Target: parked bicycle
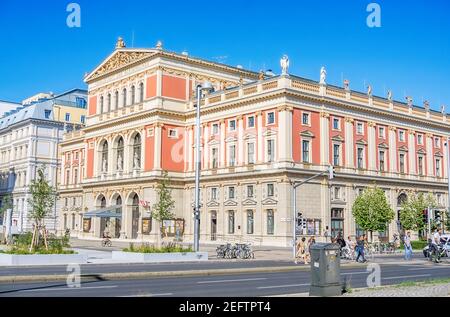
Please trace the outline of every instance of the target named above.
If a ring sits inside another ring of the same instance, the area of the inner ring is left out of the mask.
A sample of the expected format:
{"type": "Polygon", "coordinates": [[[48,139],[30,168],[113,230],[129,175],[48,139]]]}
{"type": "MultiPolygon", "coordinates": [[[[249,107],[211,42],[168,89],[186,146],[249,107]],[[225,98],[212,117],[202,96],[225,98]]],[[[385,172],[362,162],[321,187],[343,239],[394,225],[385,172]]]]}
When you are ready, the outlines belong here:
{"type": "Polygon", "coordinates": [[[103,238],[101,243],[102,247],[112,247],[111,237],[109,235],[105,234],[103,234],[103,238]]]}
{"type": "Polygon", "coordinates": [[[230,259],[254,259],[254,253],[250,245],[251,244],[235,244],[234,246],[229,243],[226,243],[228,244],[218,246],[216,249],[217,258],[230,259]]]}

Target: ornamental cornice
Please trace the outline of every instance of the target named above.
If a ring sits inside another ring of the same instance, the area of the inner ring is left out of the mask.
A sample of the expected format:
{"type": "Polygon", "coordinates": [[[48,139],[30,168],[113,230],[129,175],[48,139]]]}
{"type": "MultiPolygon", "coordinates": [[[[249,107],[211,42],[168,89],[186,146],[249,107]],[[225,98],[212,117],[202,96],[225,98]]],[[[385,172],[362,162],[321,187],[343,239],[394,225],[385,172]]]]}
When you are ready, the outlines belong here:
{"type": "Polygon", "coordinates": [[[415,135],[416,133],[414,130],[410,129],[408,129],[408,134],[415,135]]]}
{"type": "Polygon", "coordinates": [[[367,123],[368,127],[375,127],[376,125],[376,123],[371,121],[367,123]]]}
{"type": "Polygon", "coordinates": [[[278,112],[288,111],[289,112],[293,112],[293,107],[291,106],[285,105],[281,105],[283,106],[280,106],[277,108],[278,112]]]}
{"type": "Polygon", "coordinates": [[[261,116],[263,115],[261,110],[256,112],[255,111],[255,115],[256,117],[261,116]]]}
{"type": "Polygon", "coordinates": [[[397,128],[393,126],[389,126],[389,131],[396,131],[397,129],[397,128]]]}
{"type": "Polygon", "coordinates": [[[354,123],[354,119],[349,117],[346,117],[345,120],[345,122],[350,123],[354,123]]]}
{"type": "Polygon", "coordinates": [[[241,115],[239,115],[235,118],[239,121],[241,121],[243,118],[243,116],[241,115]]]}
{"type": "Polygon", "coordinates": [[[326,112],[322,111],[321,113],[320,111],[320,117],[323,118],[329,118],[330,116],[330,114],[326,112]]]}

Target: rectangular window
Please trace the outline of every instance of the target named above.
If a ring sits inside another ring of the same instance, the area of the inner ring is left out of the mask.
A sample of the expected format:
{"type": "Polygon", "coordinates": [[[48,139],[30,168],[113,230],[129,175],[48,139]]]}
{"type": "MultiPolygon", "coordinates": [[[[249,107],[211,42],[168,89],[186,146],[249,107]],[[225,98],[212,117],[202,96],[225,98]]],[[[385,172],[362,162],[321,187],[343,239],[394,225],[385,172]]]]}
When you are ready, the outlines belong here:
{"type": "Polygon", "coordinates": [[[217,188],[213,187],[215,188],[211,188],[211,200],[215,201],[216,199],[217,201],[217,188]]]}
{"type": "Polygon", "coordinates": [[[385,128],[383,127],[379,127],[379,138],[380,138],[384,139],[385,137],[385,128]]]}
{"type": "Polygon", "coordinates": [[[252,185],[248,185],[247,188],[247,198],[253,198],[254,196],[254,186],[252,185]]]}
{"type": "Polygon", "coordinates": [[[169,129],[169,137],[172,138],[177,138],[178,136],[177,130],[175,129],[169,129]]]}
{"type": "Polygon", "coordinates": [[[76,168],[74,171],[74,184],[77,185],[78,183],[78,171],[76,168]]]}
{"type": "Polygon", "coordinates": [[[234,199],[235,197],[235,188],[233,187],[229,187],[228,190],[228,198],[230,199],[234,199]]]}
{"type": "Polygon", "coordinates": [[[276,123],[275,122],[275,113],[273,112],[269,112],[267,115],[267,123],[268,125],[276,123]]]}
{"type": "Polygon", "coordinates": [[[267,210],[267,234],[269,235],[273,235],[274,233],[274,213],[272,209],[268,209],[270,210],[267,210]]]}
{"type": "Polygon", "coordinates": [[[381,171],[385,171],[385,152],[383,151],[379,151],[379,170],[381,171]]]}
{"type": "Polygon", "coordinates": [[[254,212],[251,210],[247,210],[247,234],[253,234],[254,232],[254,212]]]}
{"type": "Polygon", "coordinates": [[[248,120],[247,123],[247,127],[250,128],[254,128],[255,126],[255,118],[254,116],[250,116],[246,119],[248,120]]]}
{"type": "Polygon", "coordinates": [[[310,163],[310,141],[306,140],[303,140],[302,143],[302,159],[303,163],[310,163]]]}
{"type": "Polygon", "coordinates": [[[423,174],[423,156],[418,156],[418,174],[422,176],[423,174]]]}
{"type": "Polygon", "coordinates": [[[400,173],[405,173],[405,154],[400,154],[399,157],[399,161],[400,173]]]}
{"type": "Polygon", "coordinates": [[[78,108],[82,108],[85,109],[86,107],[86,101],[85,99],[80,97],[76,97],[76,105],[78,108]]]}
{"type": "Polygon", "coordinates": [[[363,134],[363,123],[357,123],[357,134],[363,134]]]}
{"type": "Polygon", "coordinates": [[[339,166],[340,164],[340,145],[336,144],[334,144],[333,147],[333,165],[335,166],[339,166]]]}
{"type": "Polygon", "coordinates": [[[214,135],[218,135],[219,133],[219,126],[216,122],[216,124],[213,124],[212,127],[212,134],[214,135]]]}
{"type": "Polygon", "coordinates": [[[274,195],[274,184],[267,184],[267,196],[269,197],[273,197],[274,195]]]}
{"type": "Polygon", "coordinates": [[[333,129],[336,130],[340,130],[340,122],[339,118],[333,118],[333,129]]]}
{"type": "Polygon", "coordinates": [[[248,143],[247,145],[248,163],[249,164],[254,164],[255,162],[255,150],[254,143],[248,143]]]}
{"type": "Polygon", "coordinates": [[[212,168],[214,169],[218,168],[218,149],[216,148],[212,148],[212,168]]]}
{"type": "Polygon", "coordinates": [[[436,148],[440,148],[440,139],[438,138],[434,138],[434,144],[436,148]]]}
{"type": "Polygon", "coordinates": [[[267,143],[267,154],[268,162],[273,162],[274,160],[274,140],[268,140],[267,143]]]}
{"type": "Polygon", "coordinates": [[[423,135],[419,134],[417,136],[417,141],[418,145],[423,145],[423,135]]]}
{"type": "Polygon", "coordinates": [[[233,211],[229,211],[228,214],[228,234],[234,234],[235,230],[235,212],[233,211]]]}
{"type": "Polygon", "coordinates": [[[358,147],[357,150],[357,168],[362,169],[364,168],[364,149],[360,147],[358,147]]]}
{"type": "Polygon", "coordinates": [[[341,194],[340,189],[340,187],[334,187],[334,197],[337,201],[338,200],[341,198],[340,192],[341,194]]]}
{"type": "Polygon", "coordinates": [[[235,131],[236,129],[236,120],[229,120],[229,131],[235,131]]]}
{"type": "Polygon", "coordinates": [[[84,124],[85,124],[86,119],[85,115],[81,115],[80,120],[81,123],[84,124]]]}
{"type": "Polygon", "coordinates": [[[229,165],[231,166],[235,166],[236,160],[236,147],[235,145],[231,145],[229,148],[229,165]]]}
{"type": "Polygon", "coordinates": [[[45,119],[50,119],[51,114],[51,110],[45,110],[44,115],[45,115],[45,119]]]}
{"type": "Polygon", "coordinates": [[[302,124],[305,125],[309,125],[310,123],[310,114],[308,113],[303,113],[302,116],[302,124]]]}
{"type": "Polygon", "coordinates": [[[70,122],[70,113],[66,113],[65,116],[65,120],[66,122],[70,122]]]}
{"type": "Polygon", "coordinates": [[[401,130],[399,130],[399,141],[401,142],[405,142],[405,131],[401,130]]]}
{"type": "Polygon", "coordinates": [[[436,169],[436,175],[437,177],[441,177],[441,161],[440,159],[436,159],[435,161],[436,169]]]}

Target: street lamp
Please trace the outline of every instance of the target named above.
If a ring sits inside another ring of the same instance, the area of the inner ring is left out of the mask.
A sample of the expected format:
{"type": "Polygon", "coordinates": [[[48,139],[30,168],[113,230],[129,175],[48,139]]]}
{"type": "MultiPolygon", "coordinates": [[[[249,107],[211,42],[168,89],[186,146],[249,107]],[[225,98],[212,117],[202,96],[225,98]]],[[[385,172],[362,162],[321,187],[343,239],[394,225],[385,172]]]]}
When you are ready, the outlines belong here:
{"type": "Polygon", "coordinates": [[[208,92],[212,90],[212,86],[210,82],[206,82],[202,85],[198,85],[196,89],[197,98],[196,113],[196,144],[195,179],[195,196],[194,219],[194,251],[197,252],[199,251],[200,221],[200,178],[201,165],[200,140],[201,136],[200,115],[200,108],[202,96],[203,91],[208,92]]]}

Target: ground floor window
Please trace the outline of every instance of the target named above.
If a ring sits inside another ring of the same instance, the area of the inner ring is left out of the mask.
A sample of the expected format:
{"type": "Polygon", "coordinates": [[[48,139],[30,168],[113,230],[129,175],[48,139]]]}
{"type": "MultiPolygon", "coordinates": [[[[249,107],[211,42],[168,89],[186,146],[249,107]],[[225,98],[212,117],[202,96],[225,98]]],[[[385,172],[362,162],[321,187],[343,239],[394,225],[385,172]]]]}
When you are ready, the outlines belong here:
{"type": "Polygon", "coordinates": [[[342,238],[344,235],[344,210],[339,208],[333,208],[331,211],[331,238],[336,238],[339,234],[342,238]]]}
{"type": "Polygon", "coordinates": [[[64,214],[64,229],[67,229],[67,214],[64,214]]]}
{"type": "Polygon", "coordinates": [[[251,210],[247,210],[247,234],[253,234],[254,232],[254,212],[251,210]]]}
{"type": "Polygon", "coordinates": [[[274,211],[272,209],[268,209],[270,210],[267,210],[267,234],[269,235],[273,235],[274,233],[274,211]]]}
{"type": "Polygon", "coordinates": [[[229,211],[228,214],[228,234],[234,234],[235,230],[235,212],[233,211],[229,211]]]}
{"type": "Polygon", "coordinates": [[[74,214],[72,214],[72,219],[71,224],[72,230],[76,230],[75,229],[76,215],[74,214]]]}

